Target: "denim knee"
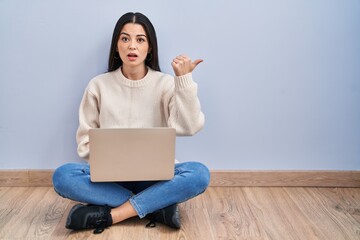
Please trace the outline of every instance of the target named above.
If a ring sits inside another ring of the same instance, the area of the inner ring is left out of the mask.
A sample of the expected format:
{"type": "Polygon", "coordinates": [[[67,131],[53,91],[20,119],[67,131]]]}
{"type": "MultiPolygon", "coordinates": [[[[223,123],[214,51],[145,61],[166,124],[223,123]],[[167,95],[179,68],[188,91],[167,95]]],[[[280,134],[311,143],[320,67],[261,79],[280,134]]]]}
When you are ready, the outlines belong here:
{"type": "Polygon", "coordinates": [[[192,174],[190,175],[190,179],[189,179],[193,187],[194,191],[196,191],[196,194],[199,194],[205,191],[209,184],[210,180],[210,172],[208,168],[203,164],[199,162],[190,162],[189,170],[191,170],[192,174]]]}
{"type": "Polygon", "coordinates": [[[69,183],[71,187],[71,179],[70,179],[74,172],[74,170],[79,169],[79,164],[75,163],[67,163],[57,168],[54,172],[52,178],[54,190],[60,195],[62,196],[67,195],[63,193],[65,193],[69,187],[69,183]]]}
{"type": "Polygon", "coordinates": [[[210,182],[210,172],[208,168],[203,164],[198,162],[196,165],[196,172],[197,172],[201,173],[198,176],[199,178],[197,182],[199,188],[203,189],[204,192],[208,186],[210,182]]]}

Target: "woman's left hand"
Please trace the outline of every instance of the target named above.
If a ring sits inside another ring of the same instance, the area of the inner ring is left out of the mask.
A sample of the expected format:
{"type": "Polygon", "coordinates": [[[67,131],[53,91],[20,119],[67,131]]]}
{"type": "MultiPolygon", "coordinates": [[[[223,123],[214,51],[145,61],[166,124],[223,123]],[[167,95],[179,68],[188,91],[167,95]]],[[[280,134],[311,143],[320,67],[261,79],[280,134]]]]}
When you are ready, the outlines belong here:
{"type": "Polygon", "coordinates": [[[179,55],[173,60],[171,64],[173,68],[175,75],[178,76],[186,75],[188,73],[192,72],[199,63],[203,62],[203,60],[202,59],[198,59],[193,62],[192,62],[190,58],[185,55],[179,55]]]}

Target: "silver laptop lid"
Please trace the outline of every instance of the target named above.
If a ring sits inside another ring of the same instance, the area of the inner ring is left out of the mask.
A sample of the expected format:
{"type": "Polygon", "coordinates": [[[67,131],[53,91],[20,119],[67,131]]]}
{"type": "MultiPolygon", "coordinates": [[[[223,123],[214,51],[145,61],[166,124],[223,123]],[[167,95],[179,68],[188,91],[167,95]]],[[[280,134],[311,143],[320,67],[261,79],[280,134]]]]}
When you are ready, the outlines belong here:
{"type": "Polygon", "coordinates": [[[176,130],[172,128],[119,128],[117,129],[93,129],[89,130],[90,146],[90,160],[89,158],[90,167],[91,181],[95,182],[118,181],[136,181],[159,180],[170,180],[174,175],[175,149],[176,130]]]}

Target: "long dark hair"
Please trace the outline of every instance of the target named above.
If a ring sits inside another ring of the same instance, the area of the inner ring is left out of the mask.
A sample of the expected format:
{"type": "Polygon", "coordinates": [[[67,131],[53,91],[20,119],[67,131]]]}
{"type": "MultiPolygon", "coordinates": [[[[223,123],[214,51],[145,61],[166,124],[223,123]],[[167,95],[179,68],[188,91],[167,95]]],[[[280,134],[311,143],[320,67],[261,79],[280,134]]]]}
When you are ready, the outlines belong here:
{"type": "Polygon", "coordinates": [[[156,33],[154,28],[152,24],[148,18],[144,15],[140,13],[136,12],[136,13],[129,12],[120,17],[115,26],[113,34],[112,40],[109,57],[108,68],[108,73],[117,69],[122,65],[122,61],[117,51],[116,51],[118,39],[119,39],[120,32],[124,25],[128,23],[134,23],[142,25],[144,29],[149,40],[149,47],[151,51],[144,63],[151,68],[155,70],[160,71],[159,61],[158,56],[158,51],[156,33]]]}

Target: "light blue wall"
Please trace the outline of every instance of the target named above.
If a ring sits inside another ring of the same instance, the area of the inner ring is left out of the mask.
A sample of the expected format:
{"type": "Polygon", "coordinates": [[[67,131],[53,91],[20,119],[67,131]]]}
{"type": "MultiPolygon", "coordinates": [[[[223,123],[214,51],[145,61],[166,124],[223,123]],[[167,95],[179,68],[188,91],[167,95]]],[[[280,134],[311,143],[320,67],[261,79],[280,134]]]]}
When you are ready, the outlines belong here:
{"type": "Polygon", "coordinates": [[[160,49],[160,63],[164,72],[173,73],[170,64],[173,57],[182,53],[206,60],[194,71],[194,77],[199,85],[199,94],[206,117],[206,126],[197,136],[178,139],[177,158],[183,161],[192,160],[202,161],[212,169],[293,169],[360,170],[360,0],[297,0],[199,1],[185,0],[179,1],[141,0],[135,1],[101,0],[32,0],[0,0],[0,169],[52,169],[66,162],[77,161],[75,134],[78,122],[77,110],[85,87],[92,77],[106,71],[106,65],[113,28],[119,16],[128,11],[141,11],[151,19],[157,30],[160,49]]]}

